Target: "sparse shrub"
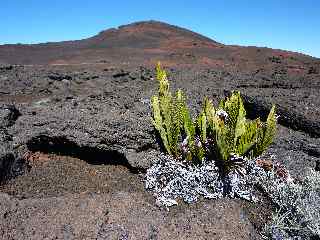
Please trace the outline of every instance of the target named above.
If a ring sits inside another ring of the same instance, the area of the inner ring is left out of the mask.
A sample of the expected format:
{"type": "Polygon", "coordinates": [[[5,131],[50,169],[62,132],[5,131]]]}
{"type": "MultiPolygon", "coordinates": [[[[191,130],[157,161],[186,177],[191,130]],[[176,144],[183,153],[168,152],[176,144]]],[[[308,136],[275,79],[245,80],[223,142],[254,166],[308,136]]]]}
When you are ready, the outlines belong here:
{"type": "Polygon", "coordinates": [[[214,107],[212,101],[205,97],[201,111],[194,121],[186,104],[185,94],[180,89],[174,94],[170,93],[169,83],[166,73],[158,63],[156,68],[157,78],[159,85],[158,94],[151,98],[153,114],[152,122],[159,134],[166,151],[175,158],[182,160],[186,159],[194,163],[200,163],[205,159],[210,160],[214,160],[220,168],[222,173],[226,173],[233,169],[239,170],[244,160],[254,158],[262,154],[272,142],[276,132],[276,122],[275,107],[273,106],[265,123],[259,119],[251,120],[246,119],[246,112],[239,92],[233,92],[231,96],[221,101],[217,108],[214,107]]]}
{"type": "Polygon", "coordinates": [[[304,180],[300,183],[289,182],[289,183],[282,182],[274,176],[267,179],[261,179],[259,184],[270,197],[273,202],[277,205],[277,210],[273,215],[272,220],[266,227],[265,235],[267,239],[320,239],[320,209],[319,205],[320,199],[320,173],[310,169],[306,174],[304,180]]]}

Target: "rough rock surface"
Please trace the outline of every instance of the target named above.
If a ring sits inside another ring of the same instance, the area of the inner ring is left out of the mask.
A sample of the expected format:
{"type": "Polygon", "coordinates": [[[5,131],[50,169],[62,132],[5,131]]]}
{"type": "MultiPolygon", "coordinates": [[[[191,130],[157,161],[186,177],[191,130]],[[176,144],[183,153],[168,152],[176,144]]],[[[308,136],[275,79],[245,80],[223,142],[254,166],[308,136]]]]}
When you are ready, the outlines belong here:
{"type": "Polygon", "coordinates": [[[0,211],[2,218],[0,225],[2,239],[171,239],[176,238],[185,239],[254,239],[254,231],[239,203],[226,201],[207,202],[175,210],[171,212],[161,211],[155,206],[152,199],[148,198],[142,193],[120,192],[110,195],[84,194],[49,198],[17,200],[5,194],[0,195],[1,202],[0,211]]]}
{"type": "MultiPolygon", "coordinates": [[[[320,96],[320,61],[304,55],[262,48],[238,48],[234,46],[225,46],[190,33],[186,34],[180,29],[177,34],[169,35],[175,28],[161,32],[165,25],[157,24],[161,31],[145,44],[134,46],[135,52],[124,48],[109,55],[104,52],[90,52],[90,60],[97,64],[60,65],[52,66],[0,65],[0,72],[0,192],[0,239],[198,239],[261,239],[259,232],[271,215],[269,199],[261,203],[251,204],[239,200],[223,199],[211,201],[204,200],[192,205],[179,204],[168,212],[157,207],[151,194],[145,191],[140,173],[145,171],[161,152],[150,119],[150,109],[149,100],[158,88],[153,69],[149,68],[142,59],[149,55],[148,63],[152,62],[151,57],[165,60],[172,89],[182,88],[186,93],[190,109],[198,109],[205,95],[216,101],[232,90],[238,89],[245,95],[246,109],[250,117],[265,116],[272,102],[277,104],[280,124],[277,137],[268,154],[275,154],[278,162],[286,165],[296,179],[302,178],[308,167],[320,171],[320,140],[319,136],[320,96]],[[152,46],[153,39],[162,37],[170,40],[170,36],[175,36],[168,42],[158,42],[152,46]],[[135,64],[122,64],[126,59],[128,53],[135,64]],[[106,61],[100,56],[110,56],[106,61]],[[211,56],[206,56],[209,48],[211,56]],[[204,60],[211,64],[201,64],[204,60]]],[[[124,45],[150,35],[152,23],[147,23],[148,31],[146,35],[142,24],[123,27],[118,30],[104,32],[85,43],[101,43],[105,36],[113,36],[116,40],[119,33],[124,45]],[[138,38],[126,38],[132,29],[138,38]]],[[[54,58],[48,59],[53,51],[49,43],[48,49],[30,63],[58,61],[54,58]]],[[[9,53],[8,62],[14,62],[20,55],[18,50],[13,54],[10,46],[1,46],[0,50],[9,53]]],[[[77,46],[83,42],[67,42],[67,47],[77,46]]],[[[76,61],[81,63],[85,57],[81,53],[76,61]]]]}
{"type": "MultiPolygon", "coordinates": [[[[1,189],[0,204],[2,220],[0,226],[3,239],[142,239],[199,239],[260,239],[257,233],[269,215],[258,213],[263,206],[249,207],[237,200],[202,201],[194,205],[182,205],[167,212],[156,207],[154,198],[143,189],[142,178],[137,175],[134,180],[129,176],[144,171],[159,154],[159,149],[150,120],[149,98],[156,90],[156,82],[153,78],[154,72],[144,67],[124,69],[86,68],[77,66],[59,67],[37,67],[15,66],[3,72],[1,76],[6,76],[11,82],[11,90],[5,82],[0,82],[0,89],[11,92],[1,96],[2,101],[21,116],[14,115],[11,110],[2,116],[10,121],[2,126],[1,135],[2,148],[1,159],[1,179],[10,179],[3,183],[1,189]],[[135,188],[128,183],[118,183],[105,176],[90,178],[95,184],[89,183],[91,167],[100,164],[122,166],[130,171],[126,175],[122,175],[113,169],[99,171],[109,171],[125,176],[139,187],[135,188]],[[54,164],[45,165],[33,164],[32,159],[36,162],[46,161],[46,157],[28,158],[25,154],[39,152],[48,155],[54,164]],[[72,157],[70,164],[60,165],[54,154],[72,157]],[[86,164],[76,168],[78,159],[85,160],[86,164]],[[113,186],[105,190],[102,186],[104,182],[113,186]],[[83,170],[81,179],[76,173],[83,170]],[[62,180],[64,175],[70,182],[62,180]],[[54,185],[60,181],[62,185],[54,185]]],[[[279,125],[279,135],[269,151],[276,155],[279,161],[287,165],[295,177],[302,177],[307,167],[318,169],[320,160],[319,151],[320,141],[317,135],[310,136],[310,131],[303,127],[295,128],[283,120],[284,126],[279,125]]],[[[235,84],[241,81],[242,74],[230,75],[220,71],[192,69],[169,69],[169,75],[173,89],[183,88],[186,92],[190,106],[195,108],[200,105],[203,96],[208,95],[216,100],[226,95],[225,91],[238,88],[235,84]]],[[[294,98],[296,89],[292,89],[287,95],[275,88],[273,99],[265,90],[244,88],[239,89],[257,105],[247,105],[248,114],[265,115],[270,102],[274,102],[291,114],[293,121],[299,122],[300,115],[315,125],[320,124],[314,114],[309,114],[304,105],[314,103],[312,113],[320,113],[318,106],[313,99],[299,104],[299,97],[294,98]],[[287,100],[289,94],[291,102],[295,102],[294,108],[287,100]],[[257,114],[254,109],[261,109],[257,114]],[[299,112],[296,116],[292,111],[299,112]]]]}

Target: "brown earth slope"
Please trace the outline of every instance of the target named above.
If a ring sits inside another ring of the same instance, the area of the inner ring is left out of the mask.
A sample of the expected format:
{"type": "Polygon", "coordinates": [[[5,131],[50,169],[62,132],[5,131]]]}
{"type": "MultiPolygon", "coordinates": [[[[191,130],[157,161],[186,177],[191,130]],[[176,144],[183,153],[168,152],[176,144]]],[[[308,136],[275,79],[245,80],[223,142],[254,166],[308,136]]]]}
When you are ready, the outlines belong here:
{"type": "Polygon", "coordinates": [[[310,72],[319,72],[320,65],[317,59],[301,54],[279,50],[265,48],[251,47],[230,46],[219,43],[192,31],[164,23],[155,21],[145,21],[131,24],[103,31],[93,37],[81,40],[52,43],[48,43],[29,45],[4,45],[0,46],[0,63],[15,64],[64,64],[103,63],[133,65],[152,64],[160,60],[168,65],[192,65],[214,67],[222,67],[230,69],[236,69],[257,71],[262,68],[265,69],[279,68],[279,71],[286,71],[291,74],[304,74],[310,72]]]}

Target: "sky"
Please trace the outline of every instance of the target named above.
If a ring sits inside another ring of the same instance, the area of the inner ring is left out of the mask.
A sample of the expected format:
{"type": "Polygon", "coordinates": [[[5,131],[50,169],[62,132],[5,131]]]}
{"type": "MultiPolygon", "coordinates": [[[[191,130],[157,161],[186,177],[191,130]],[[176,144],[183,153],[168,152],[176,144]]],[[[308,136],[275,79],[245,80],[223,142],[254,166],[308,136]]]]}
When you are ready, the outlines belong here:
{"type": "Polygon", "coordinates": [[[0,0],[0,44],[53,42],[57,41],[82,39],[93,36],[103,30],[138,21],[151,20],[161,21],[186,28],[211,38],[216,41],[226,44],[249,46],[257,46],[288,50],[303,53],[320,58],[320,0],[207,0],[203,1],[179,0],[146,1],[130,0],[132,1],[85,0],[0,0]]]}

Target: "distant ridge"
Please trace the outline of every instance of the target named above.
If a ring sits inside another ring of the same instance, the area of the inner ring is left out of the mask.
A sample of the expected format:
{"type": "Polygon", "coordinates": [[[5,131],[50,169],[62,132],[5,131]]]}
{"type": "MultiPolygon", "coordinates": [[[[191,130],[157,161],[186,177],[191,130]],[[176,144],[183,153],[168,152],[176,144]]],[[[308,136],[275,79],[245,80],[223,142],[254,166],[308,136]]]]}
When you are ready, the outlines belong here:
{"type": "Polygon", "coordinates": [[[233,46],[224,45],[193,31],[166,23],[158,21],[151,20],[145,21],[137,22],[105,30],[92,37],[81,40],[35,44],[14,44],[0,45],[0,63],[11,64],[33,65],[62,64],[116,64],[151,65],[158,61],[168,65],[186,65],[201,66],[242,69],[263,68],[277,64],[283,64],[287,66],[291,66],[291,71],[300,71],[303,69],[307,71],[307,67],[303,66],[307,62],[309,65],[320,60],[301,54],[291,52],[266,48],[233,46]]]}

